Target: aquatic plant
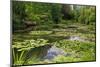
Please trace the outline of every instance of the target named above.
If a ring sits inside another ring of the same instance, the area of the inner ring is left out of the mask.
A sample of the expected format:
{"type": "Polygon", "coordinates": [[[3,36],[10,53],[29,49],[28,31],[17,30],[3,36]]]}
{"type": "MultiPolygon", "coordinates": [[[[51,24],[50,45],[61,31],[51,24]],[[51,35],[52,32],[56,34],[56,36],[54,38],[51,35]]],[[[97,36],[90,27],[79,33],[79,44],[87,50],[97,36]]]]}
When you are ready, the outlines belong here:
{"type": "MultiPolygon", "coordinates": [[[[25,60],[27,53],[28,53],[30,49],[37,47],[43,46],[49,44],[48,41],[48,40],[43,39],[39,39],[35,40],[33,39],[31,40],[26,40],[23,42],[13,42],[12,48],[13,50],[12,51],[13,59],[13,63],[16,65],[23,65],[23,64],[26,59],[25,60]]],[[[30,60],[29,59],[29,61],[30,61],[30,60]]]]}

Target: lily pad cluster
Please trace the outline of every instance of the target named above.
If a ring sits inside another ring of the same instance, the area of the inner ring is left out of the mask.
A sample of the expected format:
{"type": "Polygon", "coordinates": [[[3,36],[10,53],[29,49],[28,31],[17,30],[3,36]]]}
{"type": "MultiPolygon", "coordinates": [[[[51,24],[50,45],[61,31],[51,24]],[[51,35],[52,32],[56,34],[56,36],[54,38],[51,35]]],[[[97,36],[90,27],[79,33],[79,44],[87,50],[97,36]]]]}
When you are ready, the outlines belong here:
{"type": "Polygon", "coordinates": [[[56,45],[58,47],[65,49],[67,51],[69,51],[70,48],[71,51],[75,51],[73,50],[78,51],[85,51],[94,49],[94,51],[95,51],[94,47],[95,49],[95,44],[96,43],[87,41],[85,42],[80,41],[74,40],[76,41],[64,40],[59,40],[61,41],[57,41],[53,44],[56,45]],[[88,50],[88,48],[89,48],[89,49],[88,50]]]}
{"type": "Polygon", "coordinates": [[[31,39],[33,40],[25,40],[22,42],[13,42],[13,46],[11,47],[16,48],[19,50],[17,51],[30,50],[32,48],[38,47],[50,44],[48,42],[48,40],[42,39],[35,39],[37,40],[31,39]]]}

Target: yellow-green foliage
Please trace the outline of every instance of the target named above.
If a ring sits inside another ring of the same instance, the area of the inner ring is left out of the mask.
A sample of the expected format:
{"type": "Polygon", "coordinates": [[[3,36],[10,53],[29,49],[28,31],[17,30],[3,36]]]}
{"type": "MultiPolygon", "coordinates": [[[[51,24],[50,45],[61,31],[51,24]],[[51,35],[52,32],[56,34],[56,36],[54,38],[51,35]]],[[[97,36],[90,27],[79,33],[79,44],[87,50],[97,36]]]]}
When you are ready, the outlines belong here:
{"type": "MultiPolygon", "coordinates": [[[[56,46],[63,49],[68,53],[71,54],[71,55],[67,57],[68,56],[64,57],[65,59],[67,58],[68,59],[68,58],[72,60],[67,60],[66,61],[67,63],[67,61],[70,62],[74,62],[74,60],[79,61],[91,61],[95,60],[95,49],[96,51],[95,46],[96,46],[94,42],[84,41],[86,42],[78,41],[74,41],[66,40],[62,40],[54,43],[55,45],[56,46]],[[76,60],[77,59],[79,60],[76,60]]],[[[62,59],[61,61],[64,59],[62,58],[58,57],[56,58],[58,59],[62,59]]],[[[63,61],[64,63],[65,60],[63,61]]],[[[58,61],[59,61],[60,60],[58,60],[58,61]]]]}
{"type": "Polygon", "coordinates": [[[18,48],[19,50],[17,51],[30,50],[32,48],[38,47],[50,44],[48,42],[48,40],[41,39],[33,40],[35,39],[31,40],[26,40],[23,42],[14,42],[12,48],[18,48]]]}

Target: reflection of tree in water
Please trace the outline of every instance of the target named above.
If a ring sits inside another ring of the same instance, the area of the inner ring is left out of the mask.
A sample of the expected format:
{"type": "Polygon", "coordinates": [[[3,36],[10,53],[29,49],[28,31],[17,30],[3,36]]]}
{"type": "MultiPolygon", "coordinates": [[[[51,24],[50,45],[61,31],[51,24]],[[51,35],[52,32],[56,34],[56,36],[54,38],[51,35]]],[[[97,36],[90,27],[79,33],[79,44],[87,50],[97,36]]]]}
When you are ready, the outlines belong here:
{"type": "MultiPolygon", "coordinates": [[[[34,48],[29,51],[26,56],[26,59],[24,63],[25,65],[27,63],[29,59],[31,59],[35,57],[37,59],[43,60],[47,59],[51,60],[55,57],[59,55],[61,55],[65,56],[66,54],[62,49],[58,48],[55,46],[49,45],[45,45],[47,46],[43,46],[36,48],[34,48]]],[[[33,59],[33,61],[34,61],[34,60],[33,59]]]]}
{"type": "Polygon", "coordinates": [[[54,58],[55,57],[59,55],[65,55],[65,53],[62,49],[55,47],[57,46],[52,46],[48,51],[46,57],[45,55],[44,59],[49,59],[49,60],[54,58]]]}
{"type": "Polygon", "coordinates": [[[47,45],[45,46],[37,47],[30,50],[27,54],[25,58],[25,60],[24,64],[26,64],[28,60],[34,58],[34,57],[38,59],[42,59],[45,55],[46,56],[48,49],[50,49],[52,45],[47,45]]]}

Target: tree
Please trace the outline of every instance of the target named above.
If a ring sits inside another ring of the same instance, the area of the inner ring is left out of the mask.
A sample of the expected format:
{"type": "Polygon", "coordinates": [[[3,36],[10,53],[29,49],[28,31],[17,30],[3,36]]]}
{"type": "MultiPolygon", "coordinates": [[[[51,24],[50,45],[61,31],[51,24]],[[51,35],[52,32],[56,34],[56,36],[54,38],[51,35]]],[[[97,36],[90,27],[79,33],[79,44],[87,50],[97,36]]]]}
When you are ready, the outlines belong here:
{"type": "Polygon", "coordinates": [[[13,15],[12,13],[13,26],[14,31],[15,30],[19,29],[23,29],[25,26],[24,25],[23,18],[24,20],[26,16],[25,9],[25,4],[23,2],[13,1],[12,6],[13,10],[12,8],[13,15]]]}
{"type": "Polygon", "coordinates": [[[51,7],[51,13],[52,19],[54,22],[54,23],[58,24],[59,21],[60,23],[61,17],[61,6],[57,4],[52,4],[51,7]]]}
{"type": "Polygon", "coordinates": [[[96,20],[95,15],[95,7],[89,6],[81,6],[73,8],[75,9],[74,14],[74,19],[80,23],[87,24],[89,24],[95,22],[95,18],[96,20]]]}
{"type": "Polygon", "coordinates": [[[72,18],[71,13],[71,6],[68,4],[64,4],[63,3],[62,8],[63,19],[71,19],[72,18]]]}

